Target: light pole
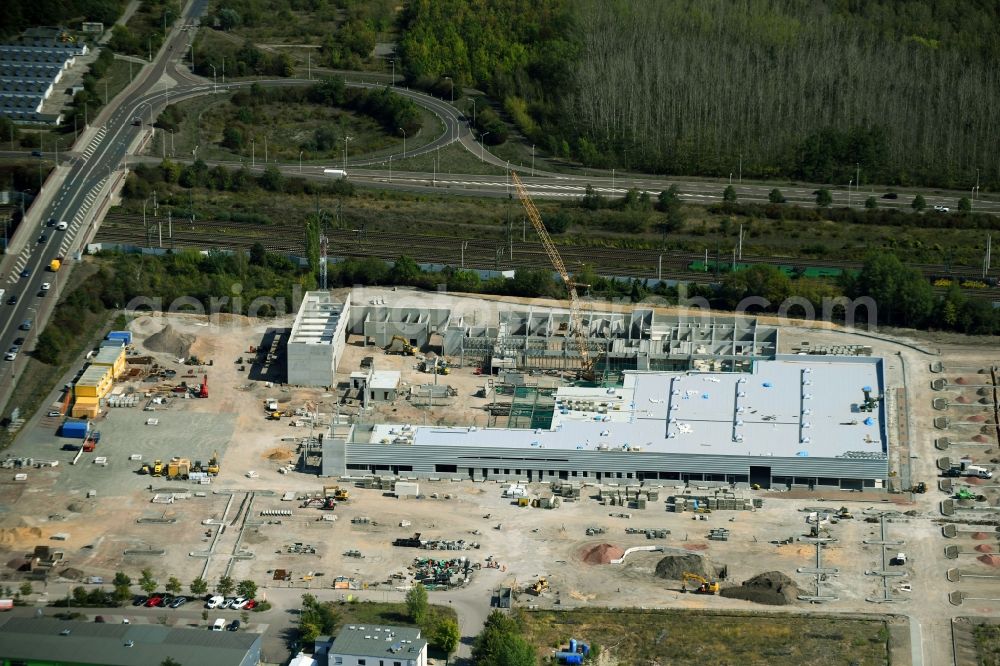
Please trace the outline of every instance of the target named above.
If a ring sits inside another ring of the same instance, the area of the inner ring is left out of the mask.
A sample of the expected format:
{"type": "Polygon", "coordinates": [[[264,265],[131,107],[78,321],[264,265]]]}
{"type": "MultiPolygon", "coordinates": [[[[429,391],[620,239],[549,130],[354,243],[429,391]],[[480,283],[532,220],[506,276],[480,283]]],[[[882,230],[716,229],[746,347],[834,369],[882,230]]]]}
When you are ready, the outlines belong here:
{"type": "Polygon", "coordinates": [[[391,87],[394,87],[395,77],[395,59],[391,59],[392,68],[392,72],[391,87]]]}
{"type": "Polygon", "coordinates": [[[223,55],[222,60],[222,80],[224,86],[225,84],[225,58],[223,55]]]}
{"type": "Polygon", "coordinates": [[[449,80],[450,84],[451,100],[452,105],[454,102],[454,83],[453,79],[449,76],[446,76],[445,79],[449,80]]]}
{"type": "Polygon", "coordinates": [[[481,146],[481,162],[484,162],[484,155],[485,137],[491,132],[485,132],[480,136],[481,146]]]}
{"type": "MultiPolygon", "coordinates": [[[[344,167],[345,173],[347,168],[347,144],[352,138],[346,135],[344,137],[344,167]]],[[[404,152],[405,154],[405,147],[404,152]]]]}
{"type": "Polygon", "coordinates": [[[848,193],[849,197],[848,205],[849,209],[852,205],[852,189],[851,189],[854,182],[855,181],[852,177],[849,181],[848,193]]]}
{"type": "Polygon", "coordinates": [[[464,269],[464,254],[465,250],[468,245],[468,241],[463,241],[461,245],[461,268],[464,269]]]}
{"type": "Polygon", "coordinates": [[[860,163],[856,161],[856,168],[855,189],[857,190],[860,186],[860,163]]]}
{"type": "Polygon", "coordinates": [[[216,68],[214,64],[210,64],[213,70],[213,94],[217,93],[217,81],[216,68]]]}
{"type": "Polygon", "coordinates": [[[392,155],[389,155],[389,181],[391,184],[392,180],[392,168],[391,163],[392,159],[392,155]]]}
{"type": "Polygon", "coordinates": [[[303,151],[300,151],[299,156],[299,171],[301,174],[302,170],[302,159],[303,151]]]}
{"type": "Polygon", "coordinates": [[[475,126],[476,122],[476,99],[473,97],[471,97],[473,109],[473,126],[475,126]]]}
{"type": "MultiPolygon", "coordinates": [[[[403,134],[403,158],[407,157],[406,156],[406,130],[400,127],[399,129],[403,134]]],[[[346,153],[346,142],[345,144],[345,155],[346,153]]]]}
{"type": "Polygon", "coordinates": [[[251,139],[252,150],[251,159],[252,159],[251,166],[252,170],[255,166],[255,138],[251,139]]]}

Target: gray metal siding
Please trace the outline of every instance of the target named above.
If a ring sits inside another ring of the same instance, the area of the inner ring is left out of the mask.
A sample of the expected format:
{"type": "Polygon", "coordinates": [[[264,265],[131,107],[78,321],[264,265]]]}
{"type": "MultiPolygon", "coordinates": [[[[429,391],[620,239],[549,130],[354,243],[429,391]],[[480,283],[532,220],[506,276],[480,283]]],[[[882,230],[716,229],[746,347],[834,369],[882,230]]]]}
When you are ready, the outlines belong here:
{"type": "Polygon", "coordinates": [[[621,472],[655,471],[706,474],[748,474],[750,466],[770,466],[772,475],[783,476],[877,479],[885,479],[888,475],[888,462],[884,459],[860,459],[707,455],[640,452],[588,451],[549,449],[510,449],[467,447],[416,446],[384,444],[352,444],[347,445],[346,460],[347,464],[392,465],[412,465],[414,474],[435,474],[435,464],[457,464],[460,474],[464,468],[497,467],[564,471],[621,472]]]}

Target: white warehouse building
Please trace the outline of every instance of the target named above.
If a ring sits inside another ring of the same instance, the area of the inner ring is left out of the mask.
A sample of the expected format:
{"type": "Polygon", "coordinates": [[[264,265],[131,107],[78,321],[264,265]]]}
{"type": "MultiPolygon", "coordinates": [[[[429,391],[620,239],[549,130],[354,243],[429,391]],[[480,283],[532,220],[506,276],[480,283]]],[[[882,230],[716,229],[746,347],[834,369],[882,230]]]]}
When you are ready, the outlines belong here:
{"type": "Polygon", "coordinates": [[[337,302],[329,291],[311,291],[306,293],[293,324],[287,346],[287,383],[294,385],[323,387],[335,385],[335,370],[342,356],[346,341],[351,301],[337,302]]]}

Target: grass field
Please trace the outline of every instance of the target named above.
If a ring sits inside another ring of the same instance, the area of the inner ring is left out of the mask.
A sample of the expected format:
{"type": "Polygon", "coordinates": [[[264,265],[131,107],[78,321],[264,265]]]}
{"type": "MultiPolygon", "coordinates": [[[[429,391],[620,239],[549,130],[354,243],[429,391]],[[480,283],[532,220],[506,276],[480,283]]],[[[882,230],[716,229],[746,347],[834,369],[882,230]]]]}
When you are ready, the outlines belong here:
{"type": "Polygon", "coordinates": [[[540,655],[547,656],[556,648],[567,645],[571,637],[586,643],[599,646],[620,664],[710,664],[780,666],[852,664],[859,666],[880,666],[888,663],[889,631],[884,621],[796,616],[764,616],[745,614],[720,614],[691,611],[596,610],[522,612],[527,640],[537,646],[540,655]]]}
{"type": "Polygon", "coordinates": [[[983,666],[1000,666],[1000,626],[993,624],[987,624],[986,623],[976,625],[973,631],[976,649],[978,654],[979,662],[983,666]]]}
{"type": "MultiPolygon", "coordinates": [[[[427,153],[403,159],[393,159],[392,166],[393,170],[433,173],[435,171],[440,174],[469,174],[504,175],[504,169],[483,161],[456,143],[452,143],[431,153],[427,153]]],[[[408,151],[410,147],[408,142],[408,151]]]]}

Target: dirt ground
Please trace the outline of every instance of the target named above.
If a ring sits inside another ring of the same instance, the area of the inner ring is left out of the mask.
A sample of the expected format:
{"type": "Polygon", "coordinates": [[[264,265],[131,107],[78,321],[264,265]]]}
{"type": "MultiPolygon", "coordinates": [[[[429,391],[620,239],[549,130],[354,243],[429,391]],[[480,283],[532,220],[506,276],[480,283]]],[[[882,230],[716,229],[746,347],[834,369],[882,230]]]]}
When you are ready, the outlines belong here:
{"type": "MultiPolygon", "coordinates": [[[[995,428],[985,441],[944,452],[934,448],[936,416],[975,413],[989,418],[946,435],[964,442],[992,422],[991,410],[978,406],[935,410],[930,404],[936,396],[982,398],[972,389],[931,390],[932,379],[972,376],[1000,356],[996,349],[953,344],[928,350],[853,334],[794,326],[781,329],[782,353],[801,343],[870,345],[884,359],[890,415],[904,396],[905,404],[890,423],[890,459],[894,483],[926,481],[930,487],[926,495],[747,491],[764,501],[759,511],[715,512],[700,520],[666,511],[665,497],[682,490],[666,486],[644,511],[602,506],[592,498],[597,487],[585,487],[582,498],[553,510],[514,507],[496,483],[419,482],[424,499],[395,499],[379,491],[351,488],[351,500],[329,513],[280,499],[284,493],[314,494],[333,481],[288,469],[298,458],[298,441],[315,433],[309,416],[267,420],[264,399],[277,399],[285,411],[319,412],[320,429],[339,411],[342,417],[357,410],[357,405],[339,404],[339,394],[285,386],[252,361],[251,346],[260,346],[271,331],[292,322],[170,315],[173,332],[192,338],[188,353],[212,364],[189,367],[167,352],[148,353],[143,341],[163,330],[164,316],[134,319],[135,351],[178,373],[174,380],[197,386],[207,374],[209,399],[175,397],[151,412],[139,407],[110,409],[95,425],[104,435],[98,450],[70,466],[75,453],[62,451],[55,420],[40,416],[31,419],[9,454],[59,462],[58,467],[30,468],[27,482],[13,482],[13,470],[1,470],[0,493],[0,578],[13,583],[21,578],[14,566],[37,545],[53,546],[65,554],[56,571],[71,567],[84,575],[111,576],[118,569],[136,576],[147,565],[161,581],[173,575],[187,582],[195,576],[253,578],[265,594],[274,587],[331,588],[335,577],[349,577],[360,587],[390,590],[408,585],[410,578],[389,578],[408,569],[416,557],[467,558],[476,565],[471,584],[488,604],[491,590],[502,583],[520,589],[544,575],[552,590],[537,597],[522,592],[517,603],[544,608],[585,606],[761,609],[749,601],[681,593],[681,582],[655,577],[656,563],[669,552],[699,553],[728,570],[723,585],[734,585],[766,571],[781,571],[809,595],[816,591],[815,577],[797,570],[815,566],[815,546],[803,540],[809,510],[848,507],[855,517],[829,526],[830,543],[822,549],[823,566],[832,568],[822,590],[836,599],[819,606],[798,600],[784,610],[905,614],[918,622],[925,663],[946,663],[952,617],[997,614],[1000,579],[984,578],[948,582],[944,572],[956,567],[977,575],[998,571],[976,559],[975,544],[998,545],[995,532],[985,541],[962,531],[955,540],[942,537],[942,524],[974,516],[996,522],[995,512],[941,516],[936,463],[942,455],[966,454],[988,466],[996,455],[995,428]],[[205,460],[218,451],[223,472],[207,486],[136,475],[140,462],[179,456],[205,460]],[[890,584],[894,600],[889,604],[869,602],[883,593],[882,578],[870,574],[883,566],[879,524],[864,521],[883,511],[892,512],[887,550],[907,552],[908,560],[890,584]],[[636,552],[619,565],[589,565],[581,560],[585,549],[604,542],[617,547],[663,546],[667,552],[636,552]],[[426,539],[458,539],[478,543],[479,549],[436,551],[391,546],[392,540],[416,532],[426,539]],[[625,527],[670,529],[666,540],[625,533],[625,527]],[[190,495],[171,504],[151,503],[155,490],[190,495]],[[709,541],[709,528],[729,528],[729,541],[709,541]],[[947,544],[970,549],[956,561],[944,557],[947,544]],[[291,570],[290,581],[271,581],[276,568],[291,570]],[[949,602],[949,593],[968,592],[961,607],[949,602]],[[929,368],[938,360],[951,369],[937,374],[929,368]],[[316,553],[288,553],[296,543],[316,553]],[[108,457],[108,466],[93,464],[95,454],[108,457]],[[588,537],[587,527],[603,527],[604,533],[588,537]],[[631,519],[611,516],[626,510],[631,519]],[[500,567],[486,566],[490,555],[500,567]]],[[[401,397],[392,404],[380,405],[366,418],[404,423],[486,423],[485,398],[474,396],[487,380],[465,366],[437,379],[455,388],[456,400],[445,407],[417,408],[401,397]]],[[[365,356],[374,356],[375,368],[402,372],[401,394],[414,384],[433,382],[433,376],[416,370],[417,358],[389,355],[350,338],[336,379],[344,383],[365,356]]],[[[493,305],[474,298],[381,291],[386,300],[453,306],[453,317],[483,322],[493,305]]],[[[152,392],[158,384],[135,379],[119,384],[123,391],[152,392]]],[[[985,487],[989,505],[996,507],[996,489],[985,487]]],[[[528,492],[541,495],[547,487],[532,483],[528,492]]],[[[364,303],[375,293],[367,289],[357,300],[364,303]]],[[[521,302],[501,306],[524,309],[521,302]]]]}

